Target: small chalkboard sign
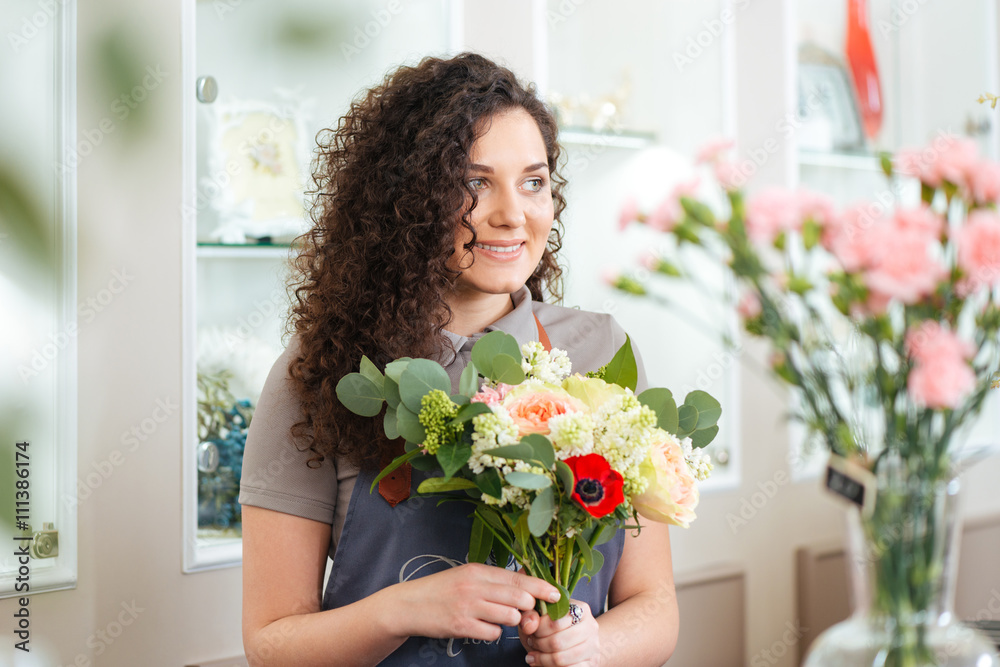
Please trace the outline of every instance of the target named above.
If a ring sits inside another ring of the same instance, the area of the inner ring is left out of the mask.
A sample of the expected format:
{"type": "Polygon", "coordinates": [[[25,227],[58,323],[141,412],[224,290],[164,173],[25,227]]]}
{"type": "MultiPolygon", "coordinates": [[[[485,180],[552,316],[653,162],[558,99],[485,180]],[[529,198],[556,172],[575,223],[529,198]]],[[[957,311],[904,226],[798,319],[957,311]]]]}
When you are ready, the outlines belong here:
{"type": "Polygon", "coordinates": [[[876,491],[876,479],[872,472],[863,466],[838,455],[832,454],[828,463],[824,483],[826,489],[835,495],[859,507],[865,517],[870,516],[874,507],[876,491]]]}

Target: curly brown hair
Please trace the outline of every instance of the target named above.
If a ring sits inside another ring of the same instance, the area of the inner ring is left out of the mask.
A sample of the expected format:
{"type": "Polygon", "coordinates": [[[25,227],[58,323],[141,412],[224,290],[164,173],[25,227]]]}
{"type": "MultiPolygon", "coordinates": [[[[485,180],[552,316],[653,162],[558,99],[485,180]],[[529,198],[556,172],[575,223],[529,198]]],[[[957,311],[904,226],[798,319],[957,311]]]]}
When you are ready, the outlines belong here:
{"type": "Polygon", "coordinates": [[[357,369],[363,354],[380,367],[401,356],[435,358],[449,345],[442,331],[452,316],[445,298],[460,272],[447,267],[460,225],[472,233],[464,248],[471,250],[476,239],[469,215],[479,199],[468,181],[471,148],[493,115],[520,107],[535,118],[545,145],[549,167],[555,222],[541,261],[526,283],[534,300],[543,300],[543,289],[556,301],[561,300],[561,269],[555,257],[562,243],[563,179],[556,170],[560,152],[555,118],[537,95],[534,85],[522,86],[511,71],[476,53],[463,53],[448,59],[428,57],[415,66],[404,66],[388,74],[382,82],[354,100],[335,130],[320,130],[313,172],[312,228],[295,240],[302,250],[292,261],[292,307],[285,331],[298,337],[298,352],[288,366],[305,418],[293,426],[291,434],[314,454],[308,464],[315,468],[327,456],[344,456],[354,465],[375,467],[398,447],[384,436],[380,420],[355,416],[339,402],[334,389],[342,376],[357,369]]]}

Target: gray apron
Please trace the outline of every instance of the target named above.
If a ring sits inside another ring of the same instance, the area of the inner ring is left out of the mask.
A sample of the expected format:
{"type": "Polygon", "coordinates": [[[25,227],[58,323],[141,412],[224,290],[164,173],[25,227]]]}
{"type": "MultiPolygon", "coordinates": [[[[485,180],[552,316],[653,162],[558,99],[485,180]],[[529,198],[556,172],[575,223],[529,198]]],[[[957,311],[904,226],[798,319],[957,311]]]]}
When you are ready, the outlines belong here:
{"type": "MultiPolygon", "coordinates": [[[[437,506],[438,498],[415,497],[416,488],[428,474],[414,469],[412,473],[410,498],[393,507],[377,492],[368,492],[376,473],[362,470],[356,480],[322,605],[323,610],[341,607],[362,599],[390,585],[441,571],[467,563],[473,505],[463,502],[450,502],[437,506]]],[[[432,665],[475,667],[498,665],[524,665],[526,653],[519,640],[516,627],[503,626],[501,639],[491,642],[464,638],[442,639],[411,637],[380,664],[392,667],[426,667],[432,665]]],[[[625,531],[619,530],[611,541],[598,547],[605,557],[604,567],[591,581],[581,580],[573,594],[574,598],[588,603],[595,616],[601,613],[624,546],[625,531]]],[[[507,569],[516,569],[512,560],[507,569]]]]}

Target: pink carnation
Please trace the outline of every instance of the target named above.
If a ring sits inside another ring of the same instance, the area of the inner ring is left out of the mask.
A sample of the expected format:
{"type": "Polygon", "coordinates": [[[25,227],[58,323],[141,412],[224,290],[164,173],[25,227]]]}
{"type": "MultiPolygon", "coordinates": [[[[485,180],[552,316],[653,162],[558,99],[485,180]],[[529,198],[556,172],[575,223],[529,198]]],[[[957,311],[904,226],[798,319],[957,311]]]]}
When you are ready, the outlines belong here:
{"type": "Polygon", "coordinates": [[[893,215],[892,220],[893,226],[899,231],[913,231],[936,240],[942,235],[945,227],[945,221],[941,216],[935,213],[926,204],[915,208],[907,208],[896,210],[893,215]]]}
{"type": "Polygon", "coordinates": [[[724,154],[734,147],[735,143],[732,139],[724,138],[716,138],[703,145],[699,150],[696,156],[695,164],[707,164],[716,163],[724,154]]]}
{"type": "Polygon", "coordinates": [[[632,222],[639,218],[639,211],[637,199],[633,196],[629,196],[624,203],[620,211],[618,224],[619,230],[623,230],[632,222]]]}
{"type": "Polygon", "coordinates": [[[836,213],[833,200],[824,194],[808,190],[802,190],[797,193],[798,201],[799,213],[803,220],[811,220],[820,225],[824,226],[834,219],[836,213]]]}
{"type": "Polygon", "coordinates": [[[471,398],[469,402],[477,402],[484,403],[492,407],[497,405],[503,400],[507,393],[511,388],[511,386],[503,383],[498,383],[497,387],[483,386],[478,393],[471,398]]]}
{"type": "Polygon", "coordinates": [[[941,280],[945,278],[948,272],[938,259],[930,257],[928,237],[924,234],[914,230],[897,231],[890,228],[878,228],[871,240],[883,249],[865,275],[865,281],[870,290],[872,298],[871,307],[874,313],[882,311],[890,299],[897,299],[907,304],[911,304],[934,292],[941,280]]]}
{"type": "Polygon", "coordinates": [[[747,291],[742,296],[737,306],[737,311],[740,317],[745,320],[752,319],[759,316],[762,312],[762,306],[759,297],[756,292],[751,291],[747,291]]]}
{"type": "Polygon", "coordinates": [[[748,235],[752,241],[770,243],[783,231],[800,229],[802,221],[799,208],[798,198],[796,194],[782,188],[771,187],[762,191],[748,202],[746,213],[746,226],[748,235]]]}
{"type": "Polygon", "coordinates": [[[984,285],[994,285],[1000,282],[1000,215],[993,211],[977,210],[972,212],[957,234],[958,256],[958,265],[966,273],[967,289],[974,290],[984,285]]]}
{"type": "Polygon", "coordinates": [[[874,242],[875,229],[883,218],[873,216],[866,205],[860,203],[831,218],[830,223],[824,227],[821,239],[822,244],[838,261],[846,272],[857,272],[870,266],[876,261],[881,250],[880,245],[874,242]]]}
{"type": "Polygon", "coordinates": [[[680,202],[681,197],[692,197],[696,192],[700,184],[700,180],[697,176],[690,180],[677,184],[668,195],[647,218],[646,222],[650,227],[659,231],[669,232],[680,222],[684,215],[684,211],[680,202]]]}
{"type": "Polygon", "coordinates": [[[910,395],[919,403],[931,408],[948,408],[953,409],[959,406],[962,400],[971,394],[975,386],[975,375],[971,367],[961,358],[943,357],[928,363],[918,363],[910,372],[907,385],[910,395]]]}
{"type": "Polygon", "coordinates": [[[953,359],[964,360],[971,359],[975,353],[975,347],[968,341],[962,339],[955,333],[942,327],[938,321],[928,320],[908,332],[906,338],[906,348],[909,355],[919,364],[937,363],[943,359],[953,359]]]}
{"type": "Polygon", "coordinates": [[[743,185],[745,181],[745,176],[732,162],[724,159],[720,159],[713,163],[713,171],[716,179],[723,188],[728,191],[732,191],[737,189],[743,185]]]}
{"type": "Polygon", "coordinates": [[[929,146],[922,149],[908,149],[900,151],[895,158],[897,171],[919,178],[924,183],[932,187],[939,187],[946,181],[958,186],[965,186],[978,161],[978,149],[974,140],[949,135],[941,135],[929,146]]]}
{"type": "Polygon", "coordinates": [[[1000,164],[985,160],[979,162],[972,168],[968,178],[968,196],[975,202],[979,204],[995,203],[1000,201],[1000,164]]]}

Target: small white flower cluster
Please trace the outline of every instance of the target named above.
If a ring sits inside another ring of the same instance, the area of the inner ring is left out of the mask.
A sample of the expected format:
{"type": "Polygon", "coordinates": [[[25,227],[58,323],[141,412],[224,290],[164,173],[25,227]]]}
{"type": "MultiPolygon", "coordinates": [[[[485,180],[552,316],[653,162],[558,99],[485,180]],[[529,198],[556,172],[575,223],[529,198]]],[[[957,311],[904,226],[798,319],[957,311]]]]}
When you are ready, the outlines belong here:
{"type": "Polygon", "coordinates": [[[556,455],[560,460],[593,453],[594,449],[594,422],[590,415],[583,413],[570,413],[551,417],[548,423],[550,430],[549,437],[553,444],[556,455]]]}
{"type": "Polygon", "coordinates": [[[521,350],[523,358],[522,363],[522,369],[527,376],[546,382],[559,384],[571,374],[571,363],[566,351],[555,348],[547,352],[539,341],[532,341],[522,345],[521,350]]]}
{"type": "Polygon", "coordinates": [[[518,444],[519,440],[518,430],[509,414],[502,408],[494,408],[491,412],[486,413],[473,417],[472,452],[468,464],[473,473],[479,475],[487,466],[501,469],[509,463],[505,459],[484,454],[485,451],[499,447],[518,444]]]}
{"type": "Polygon", "coordinates": [[[714,467],[709,454],[702,448],[694,448],[690,438],[684,438],[681,442],[683,449],[685,459],[692,474],[696,480],[701,481],[708,479],[714,467]]]}
{"type": "Polygon", "coordinates": [[[640,466],[647,457],[656,427],[656,415],[654,411],[640,403],[630,390],[625,394],[608,401],[595,414],[594,451],[604,457],[612,468],[620,472],[624,480],[624,492],[626,497],[644,492],[649,483],[640,473],[640,466]]]}

